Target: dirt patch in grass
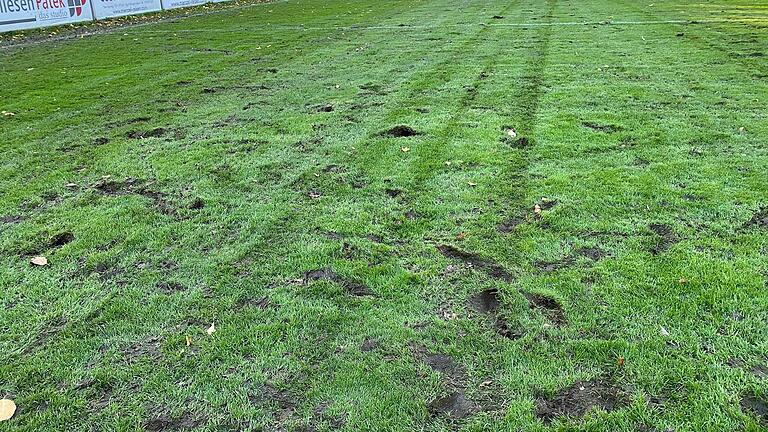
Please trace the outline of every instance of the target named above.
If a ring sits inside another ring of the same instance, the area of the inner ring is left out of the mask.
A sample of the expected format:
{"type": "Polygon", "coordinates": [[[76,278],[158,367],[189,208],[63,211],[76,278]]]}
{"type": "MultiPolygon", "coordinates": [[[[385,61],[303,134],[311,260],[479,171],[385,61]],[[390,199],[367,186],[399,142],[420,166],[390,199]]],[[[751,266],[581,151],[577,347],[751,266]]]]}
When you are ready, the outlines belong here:
{"type": "Polygon", "coordinates": [[[768,402],[764,399],[751,394],[745,394],[741,396],[740,405],[743,412],[756,416],[762,425],[768,425],[768,402]]]}
{"type": "Polygon", "coordinates": [[[7,225],[17,224],[23,221],[24,217],[23,216],[15,215],[7,215],[5,216],[0,216],[0,223],[3,224],[9,224],[7,225]]]}
{"type": "Polygon", "coordinates": [[[602,124],[594,122],[583,122],[582,125],[587,128],[593,130],[600,132],[607,133],[614,133],[620,131],[622,128],[616,125],[606,124],[602,124]]]}
{"type": "Polygon", "coordinates": [[[168,216],[175,217],[179,216],[177,211],[173,204],[167,199],[165,194],[161,192],[151,190],[143,183],[133,178],[129,178],[122,182],[106,177],[94,184],[93,188],[103,194],[113,196],[119,196],[133,194],[139,195],[149,199],[154,202],[154,207],[161,213],[168,216]]]}
{"type": "Polygon", "coordinates": [[[518,328],[514,328],[510,327],[509,323],[502,318],[497,316],[494,322],[494,329],[499,335],[508,339],[515,340],[520,338],[525,334],[522,330],[518,328]]]}
{"type": "Polygon", "coordinates": [[[751,219],[746,223],[745,227],[753,227],[755,226],[763,228],[768,228],[768,207],[763,207],[755,213],[751,219]]]}
{"type": "Polygon", "coordinates": [[[549,321],[558,326],[566,324],[567,322],[564,312],[558,301],[553,298],[539,294],[524,293],[524,295],[529,302],[531,309],[537,310],[543,314],[549,321]]]}
{"type": "Polygon", "coordinates": [[[379,344],[378,340],[374,338],[366,337],[363,341],[360,348],[361,352],[370,352],[375,350],[378,348],[379,344]]]}
{"type": "Polygon", "coordinates": [[[404,192],[403,191],[399,189],[398,189],[389,188],[385,189],[385,192],[388,196],[392,198],[396,198],[402,194],[404,192]]]}
{"type": "Polygon", "coordinates": [[[427,407],[430,415],[434,417],[441,416],[448,416],[455,420],[460,420],[469,417],[475,412],[476,408],[475,404],[466,397],[463,392],[458,391],[438,398],[430,402],[427,407]]]}
{"type": "Polygon", "coordinates": [[[619,390],[609,383],[599,379],[594,379],[589,381],[578,381],[571,386],[562,390],[551,399],[539,399],[535,411],[536,416],[546,424],[551,423],[556,417],[582,418],[592,409],[599,408],[609,412],[626,405],[626,400],[619,390]]]}
{"type": "Polygon", "coordinates": [[[70,232],[62,232],[53,236],[50,241],[48,245],[52,248],[58,248],[70,243],[75,239],[74,235],[70,232]]]}
{"type": "MultiPolygon", "coordinates": [[[[559,201],[554,199],[548,199],[544,198],[536,203],[536,204],[540,210],[550,210],[557,206],[559,203],[559,201]]],[[[534,209],[535,211],[535,206],[534,209]]]]}
{"type": "Polygon", "coordinates": [[[298,399],[286,389],[280,389],[271,384],[267,383],[263,387],[261,391],[252,393],[249,397],[250,402],[256,406],[275,405],[277,409],[276,414],[276,421],[281,422],[293,416],[299,404],[298,399]]]}
{"type": "Polygon", "coordinates": [[[525,219],[521,217],[514,217],[501,222],[497,227],[498,231],[505,234],[510,233],[518,226],[524,223],[525,219]]]}
{"type": "Polygon", "coordinates": [[[485,314],[494,312],[499,308],[501,303],[500,300],[498,290],[494,288],[482,291],[471,296],[468,300],[467,305],[469,309],[475,312],[485,314]]]}
{"type": "Polygon", "coordinates": [[[500,279],[509,282],[514,281],[514,276],[502,266],[490,260],[473,253],[461,250],[451,245],[437,245],[438,251],[448,258],[462,261],[477,269],[482,271],[494,278],[500,279]]]}
{"type": "Polygon", "coordinates": [[[505,136],[500,140],[506,144],[513,148],[522,149],[527,148],[531,146],[531,141],[526,137],[520,136],[522,137],[513,138],[509,136],[505,136]]]}
{"type": "Polygon", "coordinates": [[[52,319],[43,325],[41,330],[32,342],[24,349],[23,354],[26,355],[36,352],[43,348],[50,340],[55,338],[59,334],[66,328],[68,321],[66,317],[61,315],[52,319]]]}
{"type": "Polygon", "coordinates": [[[467,308],[476,313],[490,315],[493,321],[493,329],[501,336],[513,340],[518,339],[524,334],[521,330],[511,327],[504,318],[498,315],[497,313],[501,306],[501,300],[497,289],[493,288],[479,292],[473,295],[467,300],[467,308]]]}
{"type": "Polygon", "coordinates": [[[381,135],[388,137],[400,138],[405,137],[410,137],[422,134],[413,128],[409,126],[405,125],[397,125],[388,130],[384,131],[381,135]]]}
{"type": "Polygon", "coordinates": [[[207,418],[200,416],[196,416],[188,412],[177,418],[173,418],[169,413],[165,412],[154,416],[144,422],[143,426],[146,431],[151,432],[176,431],[181,430],[191,430],[202,426],[207,423],[207,418]]]}
{"type": "Polygon", "coordinates": [[[155,128],[148,131],[135,130],[127,133],[126,136],[131,139],[161,138],[169,132],[164,128],[155,128]]]}
{"type": "Polygon", "coordinates": [[[162,281],[157,284],[157,288],[162,292],[167,294],[171,294],[185,291],[188,289],[180,283],[171,281],[162,281]]]}
{"type": "Polygon", "coordinates": [[[561,269],[566,268],[574,264],[575,260],[571,257],[565,257],[563,259],[551,262],[547,262],[541,261],[535,263],[535,266],[540,270],[546,273],[554,272],[561,269]]]}
{"type": "Polygon", "coordinates": [[[133,363],[144,357],[147,357],[154,361],[160,359],[161,355],[161,341],[159,337],[150,337],[140,341],[122,351],[123,356],[127,363],[133,363]]]}
{"type": "Polygon", "coordinates": [[[105,137],[96,137],[92,142],[93,145],[95,146],[99,146],[106,145],[108,142],[109,144],[109,139],[105,137]]]}
{"type": "Polygon", "coordinates": [[[341,276],[328,267],[307,271],[304,276],[304,282],[308,283],[321,280],[329,281],[337,284],[343,287],[350,295],[358,297],[363,296],[370,296],[374,294],[370,289],[361,282],[341,276]]]}
{"type": "Polygon", "coordinates": [[[599,248],[595,247],[584,247],[576,250],[577,254],[588,258],[594,261],[599,261],[607,256],[606,252],[599,248]]]}
{"type": "Polygon", "coordinates": [[[668,250],[672,246],[678,242],[679,240],[671,227],[665,224],[652,224],[648,226],[650,230],[659,237],[655,245],[651,248],[650,252],[654,255],[660,254],[668,250]]]}

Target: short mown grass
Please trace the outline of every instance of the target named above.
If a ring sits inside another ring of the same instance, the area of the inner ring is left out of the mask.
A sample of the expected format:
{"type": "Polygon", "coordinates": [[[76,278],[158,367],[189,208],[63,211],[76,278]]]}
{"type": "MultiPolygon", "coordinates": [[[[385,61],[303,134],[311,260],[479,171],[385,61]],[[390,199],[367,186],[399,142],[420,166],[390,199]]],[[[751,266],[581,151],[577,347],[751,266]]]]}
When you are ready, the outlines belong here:
{"type": "Polygon", "coordinates": [[[636,1],[305,0],[275,2],[61,40],[20,42],[0,49],[0,110],[0,132],[0,395],[14,400],[20,409],[0,430],[401,431],[491,430],[678,431],[760,431],[768,428],[768,110],[768,7],[754,2],[636,1]],[[49,266],[30,265],[34,256],[47,256],[49,266]]]}

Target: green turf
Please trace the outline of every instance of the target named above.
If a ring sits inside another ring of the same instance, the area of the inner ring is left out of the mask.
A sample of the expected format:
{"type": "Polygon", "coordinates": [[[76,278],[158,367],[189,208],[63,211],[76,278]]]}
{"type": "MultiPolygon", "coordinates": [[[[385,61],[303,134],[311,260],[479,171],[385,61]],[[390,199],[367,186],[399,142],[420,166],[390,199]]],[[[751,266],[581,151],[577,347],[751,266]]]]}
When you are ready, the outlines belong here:
{"type": "Polygon", "coordinates": [[[437,431],[761,431],[768,425],[768,303],[768,3],[732,0],[715,3],[696,1],[303,0],[246,7],[60,41],[25,42],[0,49],[0,109],[14,114],[0,117],[0,397],[14,398],[20,410],[0,431],[256,430],[437,431]],[[484,290],[497,290],[500,306],[489,313],[474,312],[467,299],[484,290]],[[452,393],[464,396],[467,412],[440,412],[435,401],[452,393]],[[419,135],[395,139],[384,132],[397,125],[410,125],[419,135]],[[573,410],[548,422],[541,414],[561,401],[573,410]],[[49,267],[32,267],[28,261],[37,254],[49,258],[49,267]]]}

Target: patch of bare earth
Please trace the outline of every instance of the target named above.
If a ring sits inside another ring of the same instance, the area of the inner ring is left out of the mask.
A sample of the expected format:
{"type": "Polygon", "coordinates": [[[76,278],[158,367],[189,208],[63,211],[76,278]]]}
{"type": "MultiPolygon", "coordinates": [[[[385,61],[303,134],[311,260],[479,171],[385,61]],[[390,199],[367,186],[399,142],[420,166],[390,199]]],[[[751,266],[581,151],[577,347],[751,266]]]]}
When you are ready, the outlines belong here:
{"type": "Polygon", "coordinates": [[[578,381],[569,387],[562,390],[549,399],[539,398],[535,411],[536,416],[546,424],[550,424],[554,419],[562,417],[578,419],[582,418],[590,411],[597,408],[609,412],[620,408],[626,404],[626,399],[619,390],[612,385],[600,379],[594,379],[589,381],[578,381]]]}

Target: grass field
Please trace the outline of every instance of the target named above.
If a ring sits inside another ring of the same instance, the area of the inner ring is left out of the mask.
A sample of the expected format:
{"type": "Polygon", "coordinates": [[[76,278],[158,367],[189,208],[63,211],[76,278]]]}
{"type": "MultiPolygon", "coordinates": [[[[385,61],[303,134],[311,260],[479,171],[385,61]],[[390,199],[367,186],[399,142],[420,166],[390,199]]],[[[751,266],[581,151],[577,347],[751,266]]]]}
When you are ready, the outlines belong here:
{"type": "Polygon", "coordinates": [[[0,397],[14,399],[19,409],[0,431],[332,431],[768,431],[768,3],[762,1],[508,0],[301,0],[243,7],[57,41],[25,40],[0,48],[0,151],[0,397]],[[48,266],[31,265],[34,256],[47,257],[48,266]]]}

